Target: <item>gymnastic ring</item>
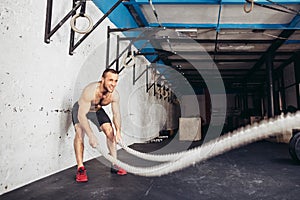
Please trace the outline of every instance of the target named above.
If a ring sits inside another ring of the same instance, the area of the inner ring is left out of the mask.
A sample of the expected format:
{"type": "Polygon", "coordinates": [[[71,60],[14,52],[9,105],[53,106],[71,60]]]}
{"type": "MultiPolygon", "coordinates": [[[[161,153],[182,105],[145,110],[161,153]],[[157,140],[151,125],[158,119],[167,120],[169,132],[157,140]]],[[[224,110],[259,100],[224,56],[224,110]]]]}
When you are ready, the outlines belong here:
{"type": "Polygon", "coordinates": [[[90,16],[89,16],[85,14],[81,15],[82,14],[78,13],[74,15],[71,19],[70,23],[72,30],[73,30],[78,33],[80,34],[84,34],[88,33],[92,30],[93,26],[93,22],[90,16]],[[76,19],[79,17],[81,17],[82,16],[88,19],[89,23],[89,27],[85,30],[80,30],[76,28],[75,23],[76,19]]]}
{"type": "Polygon", "coordinates": [[[135,58],[134,53],[129,54],[131,55],[125,55],[122,59],[122,65],[125,67],[133,67],[131,66],[135,65],[135,58]]]}
{"type": "Polygon", "coordinates": [[[249,13],[253,10],[254,6],[254,0],[251,0],[246,0],[245,4],[244,5],[244,12],[249,13]],[[251,5],[249,10],[247,10],[247,3],[249,3],[249,1],[250,1],[250,3],[251,5]]]}

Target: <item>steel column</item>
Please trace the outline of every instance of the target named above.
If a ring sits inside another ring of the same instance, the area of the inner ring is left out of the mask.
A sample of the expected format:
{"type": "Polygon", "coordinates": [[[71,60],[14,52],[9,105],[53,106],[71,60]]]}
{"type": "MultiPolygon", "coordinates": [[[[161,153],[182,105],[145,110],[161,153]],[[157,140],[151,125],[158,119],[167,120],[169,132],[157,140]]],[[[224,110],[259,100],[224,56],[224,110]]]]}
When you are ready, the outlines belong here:
{"type": "Polygon", "coordinates": [[[106,50],[106,68],[108,68],[109,62],[109,58],[110,58],[109,54],[110,50],[110,26],[108,26],[107,29],[107,39],[106,43],[107,41],[106,45],[107,43],[106,50]]]}
{"type": "Polygon", "coordinates": [[[267,54],[266,55],[266,67],[267,83],[266,81],[267,89],[267,103],[268,101],[267,109],[267,113],[269,118],[272,117],[274,117],[274,90],[273,73],[273,56],[269,53],[267,54]]]}
{"type": "Polygon", "coordinates": [[[117,37],[117,42],[116,46],[117,44],[116,49],[116,71],[119,71],[119,58],[118,60],[120,46],[119,41],[120,36],[118,34],[117,37]]]}
{"type": "Polygon", "coordinates": [[[281,97],[282,109],[281,111],[285,110],[287,106],[286,105],[285,89],[284,80],[283,74],[283,70],[281,70],[280,85],[280,91],[281,97]]]}
{"type": "Polygon", "coordinates": [[[297,52],[295,57],[294,66],[295,76],[295,80],[296,86],[295,84],[296,90],[297,106],[298,109],[300,109],[300,60],[299,55],[300,57],[300,52],[297,52]]]}

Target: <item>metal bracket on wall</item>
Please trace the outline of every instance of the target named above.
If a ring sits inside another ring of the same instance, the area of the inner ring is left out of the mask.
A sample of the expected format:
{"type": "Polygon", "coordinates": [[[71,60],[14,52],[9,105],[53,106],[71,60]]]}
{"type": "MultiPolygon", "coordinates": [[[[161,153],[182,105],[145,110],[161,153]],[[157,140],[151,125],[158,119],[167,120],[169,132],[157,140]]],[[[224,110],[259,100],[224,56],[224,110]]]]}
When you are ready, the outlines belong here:
{"type": "MultiPolygon", "coordinates": [[[[110,28],[108,25],[107,30],[107,36],[106,57],[106,68],[110,68],[114,65],[115,65],[115,69],[119,72],[121,72],[125,67],[130,65],[127,63],[120,63],[119,60],[123,55],[127,53],[127,57],[130,56],[134,56],[138,55],[136,52],[132,51],[135,42],[145,40],[145,35],[147,35],[153,33],[153,31],[145,29],[141,30],[134,28],[110,28]],[[120,37],[118,34],[116,37],[116,55],[115,59],[111,62],[110,61],[110,42],[111,38],[110,34],[114,32],[120,32],[124,34],[125,36],[124,32],[129,32],[131,31],[136,32],[134,33],[138,35],[135,37],[120,37]],[[129,41],[129,44],[123,49],[121,53],[120,52],[120,42],[122,42],[123,41],[129,41]],[[121,65],[121,70],[120,68],[121,65]]],[[[141,50],[149,41],[145,41],[143,45],[140,49],[141,50]]]]}
{"type": "Polygon", "coordinates": [[[164,73],[156,73],[158,72],[157,67],[158,69],[157,63],[151,63],[151,65],[149,66],[145,66],[147,67],[145,71],[146,73],[146,92],[148,93],[152,87],[154,92],[153,95],[160,99],[164,98],[163,99],[168,101],[169,102],[175,102],[177,98],[173,91],[174,87],[170,84],[164,76],[164,73]],[[153,69],[154,82],[150,82],[149,77],[149,71],[150,69],[153,69]]]}
{"type": "Polygon", "coordinates": [[[125,28],[111,28],[108,26],[107,30],[106,63],[106,67],[110,68],[114,66],[117,71],[120,72],[127,67],[131,67],[133,74],[133,85],[135,85],[137,81],[141,79],[144,74],[146,77],[146,92],[148,93],[151,88],[153,88],[154,96],[170,101],[172,95],[171,88],[162,85],[158,82],[164,82],[166,81],[161,73],[157,73],[158,69],[157,63],[160,59],[159,52],[142,52],[145,47],[149,44],[151,45],[151,35],[158,30],[152,29],[147,29],[125,28]],[[136,69],[136,65],[135,61],[137,56],[147,56],[152,56],[151,59],[148,57],[148,61],[152,64],[150,65],[146,65],[144,70],[137,75],[136,69]],[[120,37],[120,35],[116,35],[116,52],[114,60],[110,61],[110,47],[111,33],[114,32],[121,32],[125,37],[120,37]],[[152,74],[155,78],[154,82],[150,82],[149,77],[149,71],[153,69],[152,74]],[[121,42],[125,41],[129,43],[120,51],[121,42]],[[125,32],[130,33],[127,35],[133,35],[132,32],[135,32],[136,36],[134,37],[126,37],[127,34],[125,32]],[[135,42],[138,42],[138,49],[134,51],[132,50],[135,45],[135,42]],[[132,65],[127,63],[127,61],[130,62],[131,58],[135,60],[132,65]],[[123,56],[121,63],[119,60],[123,56]]]}
{"type": "Polygon", "coordinates": [[[73,3],[73,6],[71,11],[67,14],[65,16],[51,31],[52,16],[53,0],[47,0],[46,17],[45,29],[44,42],[46,43],[50,43],[50,39],[53,34],[72,16],[75,14],[77,9],[82,6],[82,1],[75,3],[75,0],[73,3]],[[74,5],[75,4],[75,7],[74,5]]]}
{"type": "Polygon", "coordinates": [[[148,93],[151,88],[153,87],[153,91],[155,92],[152,94],[158,98],[170,101],[170,98],[172,93],[170,85],[166,82],[169,82],[165,78],[163,73],[156,73],[158,72],[157,67],[158,69],[157,63],[152,62],[150,66],[146,66],[146,68],[139,77],[140,78],[145,72],[146,74],[146,92],[148,93]],[[154,78],[152,84],[149,79],[149,70],[152,69],[153,69],[152,73],[153,73],[154,78]]]}
{"type": "MultiPolygon", "coordinates": [[[[85,12],[86,2],[88,0],[73,0],[72,10],[51,30],[52,12],[53,4],[53,0],[47,0],[46,22],[45,27],[45,31],[44,42],[46,43],[50,43],[50,39],[53,34],[71,17],[73,17],[76,13],[76,12],[79,7],[83,8],[81,10],[81,14],[85,14],[83,12],[85,12]]],[[[109,14],[115,10],[118,6],[120,4],[124,1],[123,0],[119,0],[92,26],[91,30],[87,31],[75,44],[75,31],[71,28],[70,42],[69,51],[69,55],[73,55],[74,51],[89,35],[90,34],[103,22],[105,18],[107,18],[109,14]]]]}
{"type": "Polygon", "coordinates": [[[111,68],[115,63],[115,67],[116,71],[120,72],[126,67],[122,66],[120,70],[120,67],[119,60],[123,54],[124,55],[127,52],[131,52],[132,47],[133,43],[137,40],[131,40],[127,47],[123,49],[121,53],[120,52],[120,42],[121,40],[119,35],[115,36],[117,37],[116,48],[116,58],[111,62],[109,62],[110,56],[110,39],[111,41],[110,33],[115,32],[120,32],[129,31],[134,28],[113,28],[113,29],[108,26],[107,29],[107,37],[106,56],[106,68],[111,68]]]}

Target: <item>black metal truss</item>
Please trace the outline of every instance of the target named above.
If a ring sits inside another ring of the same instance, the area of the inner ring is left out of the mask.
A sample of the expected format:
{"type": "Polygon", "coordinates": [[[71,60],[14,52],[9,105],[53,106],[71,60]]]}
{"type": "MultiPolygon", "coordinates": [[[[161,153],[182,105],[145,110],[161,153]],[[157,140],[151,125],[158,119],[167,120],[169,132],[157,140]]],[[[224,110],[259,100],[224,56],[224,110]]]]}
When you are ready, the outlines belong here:
{"type": "MultiPolygon", "coordinates": [[[[50,43],[50,39],[53,34],[62,27],[67,20],[71,17],[75,15],[77,9],[81,7],[81,13],[79,14],[84,14],[86,5],[86,0],[73,0],[73,3],[71,11],[65,15],[61,21],[52,29],[51,27],[52,15],[53,4],[53,0],[47,0],[46,22],[45,25],[45,33],[44,42],[46,43],[50,43]]],[[[71,29],[70,38],[69,55],[73,55],[74,51],[91,33],[107,18],[109,14],[113,12],[118,6],[120,4],[124,1],[122,0],[118,0],[99,20],[95,23],[90,31],[86,33],[76,42],[75,41],[75,33],[73,29],[71,29]]]]}

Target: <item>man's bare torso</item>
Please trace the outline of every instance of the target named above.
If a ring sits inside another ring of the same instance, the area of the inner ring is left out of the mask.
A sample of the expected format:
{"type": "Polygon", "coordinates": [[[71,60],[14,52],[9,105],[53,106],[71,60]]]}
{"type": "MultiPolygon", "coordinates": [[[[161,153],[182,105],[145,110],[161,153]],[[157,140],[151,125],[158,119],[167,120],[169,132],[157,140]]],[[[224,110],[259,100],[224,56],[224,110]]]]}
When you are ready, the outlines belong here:
{"type": "Polygon", "coordinates": [[[113,93],[110,93],[108,92],[104,94],[100,92],[100,86],[101,82],[96,82],[89,84],[86,89],[88,93],[93,93],[93,97],[94,97],[91,101],[90,112],[95,112],[97,111],[103,106],[109,105],[112,102],[113,98],[113,93]]]}

